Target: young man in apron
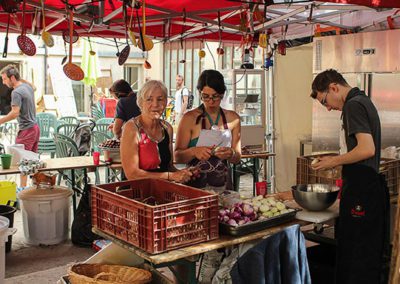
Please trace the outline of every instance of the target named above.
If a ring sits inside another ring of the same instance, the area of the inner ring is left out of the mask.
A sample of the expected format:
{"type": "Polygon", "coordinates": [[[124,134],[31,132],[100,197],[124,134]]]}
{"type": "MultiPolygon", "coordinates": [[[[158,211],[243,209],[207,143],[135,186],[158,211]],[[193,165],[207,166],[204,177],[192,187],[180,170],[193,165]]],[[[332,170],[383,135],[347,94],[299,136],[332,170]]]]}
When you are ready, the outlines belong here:
{"type": "Polygon", "coordinates": [[[338,233],[336,279],[336,283],[384,283],[386,275],[384,271],[385,259],[389,250],[389,200],[387,187],[384,177],[379,174],[379,169],[381,145],[381,130],[378,112],[368,96],[362,91],[357,88],[350,87],[341,74],[334,70],[330,69],[317,75],[313,81],[311,97],[319,101],[328,111],[335,110],[342,111],[342,119],[347,152],[337,156],[327,156],[319,158],[319,162],[311,166],[316,170],[327,169],[342,165],[343,190],[341,196],[338,233]]]}

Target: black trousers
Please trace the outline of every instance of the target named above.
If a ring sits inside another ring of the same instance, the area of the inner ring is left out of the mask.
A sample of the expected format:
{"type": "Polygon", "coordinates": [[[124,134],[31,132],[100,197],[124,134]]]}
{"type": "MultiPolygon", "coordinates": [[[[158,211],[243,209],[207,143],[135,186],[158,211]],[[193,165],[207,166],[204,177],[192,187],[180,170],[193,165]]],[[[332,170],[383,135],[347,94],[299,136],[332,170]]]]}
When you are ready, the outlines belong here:
{"type": "Polygon", "coordinates": [[[343,165],[343,188],[340,205],[339,224],[337,234],[338,239],[337,256],[336,283],[341,284],[349,283],[376,284],[382,283],[383,268],[385,264],[385,257],[389,252],[389,221],[390,223],[389,197],[388,190],[384,176],[377,173],[372,168],[362,165],[343,165]]]}

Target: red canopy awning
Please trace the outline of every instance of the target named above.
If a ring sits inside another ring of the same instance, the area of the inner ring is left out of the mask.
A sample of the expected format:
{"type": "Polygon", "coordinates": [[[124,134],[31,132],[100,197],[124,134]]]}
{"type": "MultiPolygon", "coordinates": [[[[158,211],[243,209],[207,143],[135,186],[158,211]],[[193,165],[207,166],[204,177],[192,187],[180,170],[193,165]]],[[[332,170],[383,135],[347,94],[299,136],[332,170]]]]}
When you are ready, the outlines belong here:
{"type": "MultiPolygon", "coordinates": [[[[274,39],[288,39],[312,35],[316,23],[324,27],[329,26],[352,31],[359,31],[371,24],[385,21],[388,16],[394,15],[396,10],[377,10],[369,7],[400,7],[400,0],[329,0],[325,2],[302,2],[289,4],[278,4],[281,0],[274,0],[275,4],[269,5],[265,8],[261,3],[273,1],[253,0],[198,0],[124,0],[129,4],[125,10],[122,0],[45,0],[45,18],[46,30],[55,35],[60,35],[62,31],[68,29],[67,4],[74,8],[74,28],[81,36],[125,38],[126,24],[139,36],[138,19],[141,26],[146,26],[146,34],[155,40],[168,41],[194,39],[221,40],[226,42],[233,41],[241,41],[243,36],[268,31],[274,39]],[[139,9],[131,8],[131,2],[144,4],[139,9]]],[[[28,33],[35,32],[40,34],[43,28],[41,4],[40,0],[26,0],[26,10],[25,27],[28,33]]],[[[20,9],[11,19],[10,32],[21,33],[22,14],[20,9]]],[[[7,12],[0,10],[0,31],[4,32],[7,26],[8,16],[7,12]]],[[[6,1],[23,1],[21,0],[2,0],[6,1]]]]}

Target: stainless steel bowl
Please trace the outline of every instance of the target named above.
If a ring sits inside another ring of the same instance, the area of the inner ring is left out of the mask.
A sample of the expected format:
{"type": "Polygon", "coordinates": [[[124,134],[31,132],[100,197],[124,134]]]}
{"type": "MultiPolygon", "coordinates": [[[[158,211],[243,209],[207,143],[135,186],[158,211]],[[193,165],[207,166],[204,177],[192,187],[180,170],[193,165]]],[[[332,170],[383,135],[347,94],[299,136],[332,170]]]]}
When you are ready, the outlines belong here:
{"type": "Polygon", "coordinates": [[[299,185],[292,186],[292,194],[294,199],[299,205],[305,209],[312,211],[320,211],[324,210],[328,208],[336,201],[339,191],[339,187],[334,185],[322,184],[305,184],[299,185]]]}

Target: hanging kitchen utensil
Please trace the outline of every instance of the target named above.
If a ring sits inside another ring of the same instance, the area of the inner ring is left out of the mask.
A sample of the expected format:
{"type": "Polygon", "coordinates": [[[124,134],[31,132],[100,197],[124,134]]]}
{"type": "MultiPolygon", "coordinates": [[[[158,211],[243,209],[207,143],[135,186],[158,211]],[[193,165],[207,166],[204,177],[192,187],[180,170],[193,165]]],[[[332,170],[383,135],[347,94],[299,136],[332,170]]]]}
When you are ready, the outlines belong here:
{"type": "Polygon", "coordinates": [[[4,46],[3,53],[2,57],[5,58],[7,57],[8,49],[8,42],[9,38],[8,37],[10,21],[11,16],[9,12],[8,17],[8,21],[6,31],[5,43],[4,46]]]}
{"type": "Polygon", "coordinates": [[[150,63],[146,60],[143,65],[144,65],[144,68],[147,69],[151,69],[152,67],[150,63]]]}
{"type": "MultiPolygon", "coordinates": [[[[133,14],[133,9],[131,9],[130,21],[129,26],[129,37],[132,43],[136,48],[137,46],[137,41],[136,37],[134,33],[134,28],[132,26],[132,20],[134,23],[133,14]]],[[[134,24],[135,26],[135,23],[134,24]]]]}
{"type": "Polygon", "coordinates": [[[66,44],[64,41],[64,45],[65,55],[62,60],[61,65],[64,65],[66,62],[68,58],[66,46],[66,44]]]}
{"type": "MultiPolygon", "coordinates": [[[[74,43],[70,42],[69,51],[69,61],[68,63],[64,65],[63,70],[66,76],[72,80],[79,81],[83,80],[84,76],[84,73],[82,69],[78,66],[72,63],[73,48],[73,44],[74,43]]],[[[69,11],[69,25],[70,33],[69,37],[72,38],[73,36],[73,12],[71,8],[69,11]]]]}
{"type": "Polygon", "coordinates": [[[224,49],[222,47],[222,35],[221,24],[220,11],[218,11],[218,25],[219,41],[219,45],[217,49],[217,54],[219,55],[223,55],[224,53],[224,49]]]}
{"type": "Polygon", "coordinates": [[[142,31],[140,25],[140,20],[138,14],[138,10],[136,10],[137,15],[137,19],[140,32],[140,39],[138,42],[138,47],[144,51],[150,51],[154,46],[154,44],[152,40],[146,36],[146,29],[145,18],[146,20],[145,11],[145,0],[143,0],[142,9],[142,18],[143,24],[142,31]]]}
{"type": "Polygon", "coordinates": [[[16,13],[18,10],[19,6],[21,2],[21,0],[2,0],[1,2],[1,6],[5,12],[6,11],[8,13],[16,13]]]}
{"type": "Polygon", "coordinates": [[[117,41],[115,37],[114,40],[117,50],[116,56],[119,57],[120,55],[119,47],[117,41]]]}
{"type": "Polygon", "coordinates": [[[22,29],[21,33],[22,34],[17,37],[17,43],[21,51],[25,54],[29,56],[32,56],[36,54],[36,47],[33,41],[27,36],[26,35],[25,18],[26,0],[23,1],[22,16],[22,29]]]}
{"type": "Polygon", "coordinates": [[[120,66],[124,64],[128,58],[130,53],[130,48],[129,44],[123,48],[118,58],[118,63],[120,66]]]}
{"type": "Polygon", "coordinates": [[[89,46],[90,50],[89,53],[92,57],[93,56],[97,53],[94,51],[93,51],[91,43],[90,37],[88,37],[89,46]]]}
{"type": "Polygon", "coordinates": [[[33,35],[37,35],[37,31],[36,27],[37,25],[37,21],[38,9],[35,8],[35,10],[32,22],[31,29],[31,34],[33,35]]]}
{"type": "MultiPolygon", "coordinates": [[[[70,28],[62,31],[62,35],[64,42],[69,43],[75,43],[77,42],[79,38],[79,34],[74,30],[72,29],[73,30],[72,34],[70,33],[71,29],[71,28],[70,28]]],[[[72,27],[73,25],[73,17],[72,19],[68,20],[72,22],[72,27]]],[[[69,28],[70,26],[71,27],[71,24],[69,24],[69,28]]]]}
{"type": "Polygon", "coordinates": [[[52,36],[49,32],[46,31],[45,17],[44,0],[41,0],[42,16],[42,33],[41,35],[42,39],[46,46],[51,47],[55,46],[54,45],[54,40],[52,36]]]}
{"type": "Polygon", "coordinates": [[[128,40],[128,34],[127,29],[128,31],[127,14],[127,8],[125,4],[123,6],[123,14],[125,25],[125,35],[127,46],[123,48],[118,58],[118,63],[120,66],[124,64],[128,58],[130,53],[130,48],[128,40]]]}

